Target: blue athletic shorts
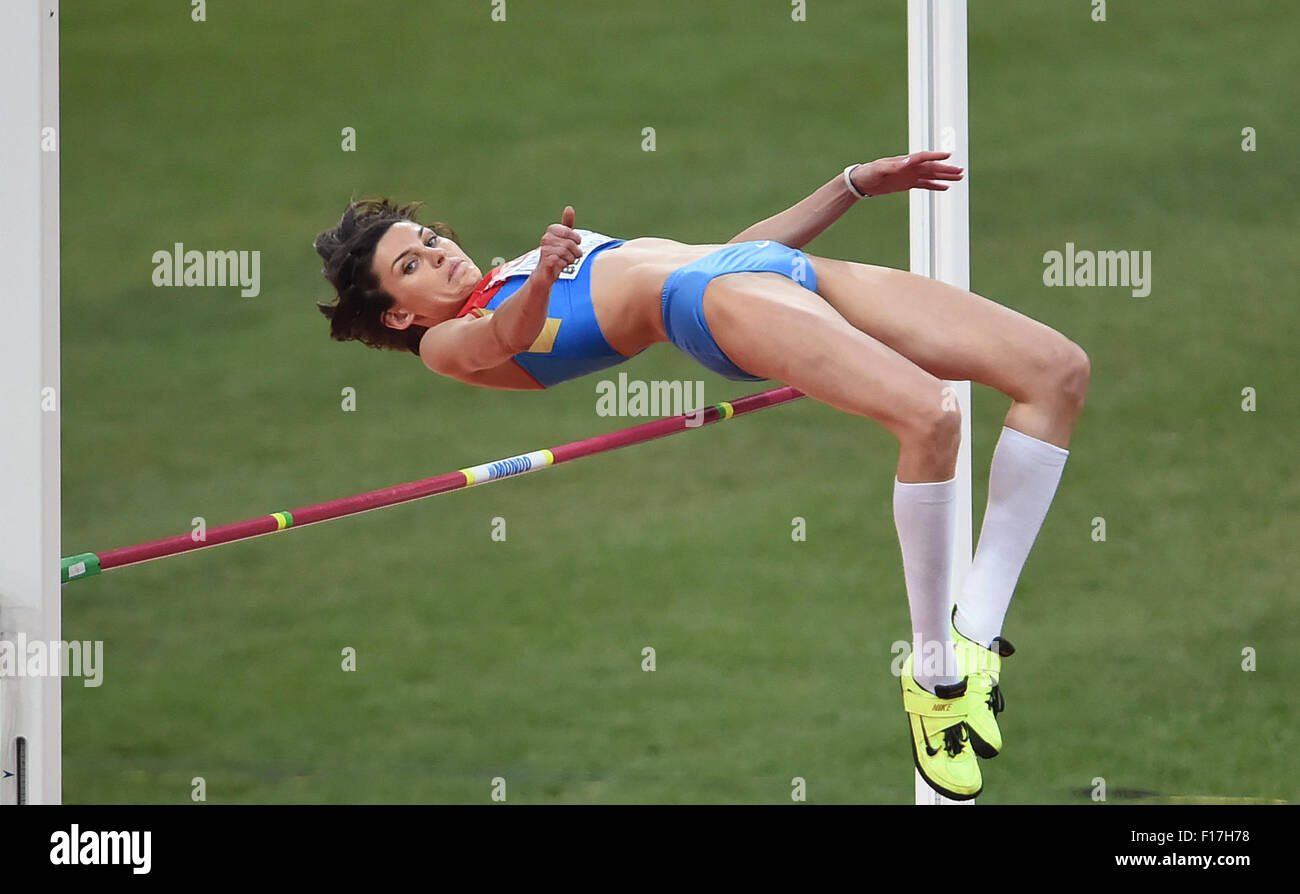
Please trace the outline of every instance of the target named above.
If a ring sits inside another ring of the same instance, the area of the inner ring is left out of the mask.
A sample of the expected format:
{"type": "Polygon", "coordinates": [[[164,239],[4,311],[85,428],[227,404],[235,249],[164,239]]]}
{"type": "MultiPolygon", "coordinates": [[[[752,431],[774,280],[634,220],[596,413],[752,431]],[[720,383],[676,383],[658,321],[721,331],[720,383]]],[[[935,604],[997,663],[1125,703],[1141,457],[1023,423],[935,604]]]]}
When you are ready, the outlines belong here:
{"type": "Polygon", "coordinates": [[[726,378],[737,381],[764,381],[761,377],[743,371],[727,358],[714,339],[705,320],[702,303],[705,288],[714,277],[730,273],[749,272],[771,272],[780,273],[812,291],[816,291],[816,278],[810,262],[804,252],[766,240],[731,244],[672,272],[665,282],[662,293],[662,312],[666,334],[674,345],[709,369],[726,378]]]}

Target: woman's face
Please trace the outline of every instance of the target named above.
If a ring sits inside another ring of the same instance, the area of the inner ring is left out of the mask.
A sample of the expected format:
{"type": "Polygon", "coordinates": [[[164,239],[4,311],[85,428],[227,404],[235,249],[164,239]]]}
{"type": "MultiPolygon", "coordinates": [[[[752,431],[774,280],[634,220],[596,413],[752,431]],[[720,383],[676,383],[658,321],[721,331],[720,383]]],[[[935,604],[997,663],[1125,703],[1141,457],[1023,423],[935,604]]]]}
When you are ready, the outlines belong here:
{"type": "Polygon", "coordinates": [[[412,325],[432,326],[455,316],[482,278],[482,274],[470,258],[453,242],[414,222],[402,221],[392,225],[377,243],[372,262],[372,270],[381,288],[394,299],[396,305],[383,313],[384,324],[396,329],[405,329],[412,325]]]}

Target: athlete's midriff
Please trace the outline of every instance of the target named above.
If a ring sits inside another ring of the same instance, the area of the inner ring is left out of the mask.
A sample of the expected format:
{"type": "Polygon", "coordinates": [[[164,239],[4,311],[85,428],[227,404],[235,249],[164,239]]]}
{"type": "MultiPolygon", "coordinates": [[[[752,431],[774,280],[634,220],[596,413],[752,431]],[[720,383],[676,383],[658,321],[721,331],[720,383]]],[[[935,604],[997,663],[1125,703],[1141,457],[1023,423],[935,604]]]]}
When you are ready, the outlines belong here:
{"type": "Polygon", "coordinates": [[[685,244],[664,238],[644,237],[629,240],[620,245],[602,252],[592,259],[590,288],[593,310],[600,329],[612,348],[628,357],[653,344],[667,341],[662,319],[661,296],[666,279],[675,270],[724,246],[713,244],[685,244]]]}

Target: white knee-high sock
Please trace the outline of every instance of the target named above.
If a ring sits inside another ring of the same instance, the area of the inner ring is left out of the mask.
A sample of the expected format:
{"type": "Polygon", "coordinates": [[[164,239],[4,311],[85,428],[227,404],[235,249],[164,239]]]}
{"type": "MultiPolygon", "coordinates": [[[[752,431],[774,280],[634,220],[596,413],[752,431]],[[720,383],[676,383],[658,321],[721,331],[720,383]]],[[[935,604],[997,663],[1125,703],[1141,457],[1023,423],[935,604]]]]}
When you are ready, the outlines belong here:
{"type": "Polygon", "coordinates": [[[944,482],[902,483],[896,477],[893,502],[895,522],[900,544],[913,634],[913,674],[918,684],[933,693],[935,684],[958,683],[950,630],[952,598],[950,591],[951,558],[956,516],[956,478],[944,482]]]}
{"type": "Polygon", "coordinates": [[[957,600],[956,626],[963,635],[986,646],[1000,633],[1016,584],[1056,492],[1069,451],[1004,426],[994,453],[990,471],[988,501],[972,566],[957,600]]]}

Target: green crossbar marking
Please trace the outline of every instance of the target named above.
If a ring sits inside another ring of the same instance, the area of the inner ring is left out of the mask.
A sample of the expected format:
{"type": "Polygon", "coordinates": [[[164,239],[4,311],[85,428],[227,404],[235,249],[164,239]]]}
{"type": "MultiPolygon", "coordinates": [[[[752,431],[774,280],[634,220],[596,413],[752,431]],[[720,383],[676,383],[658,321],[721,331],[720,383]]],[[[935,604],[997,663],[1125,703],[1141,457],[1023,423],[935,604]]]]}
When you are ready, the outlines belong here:
{"type": "Polygon", "coordinates": [[[101,572],[100,561],[96,553],[85,553],[63,558],[61,562],[61,582],[66,583],[73,579],[91,576],[101,572]]]}

